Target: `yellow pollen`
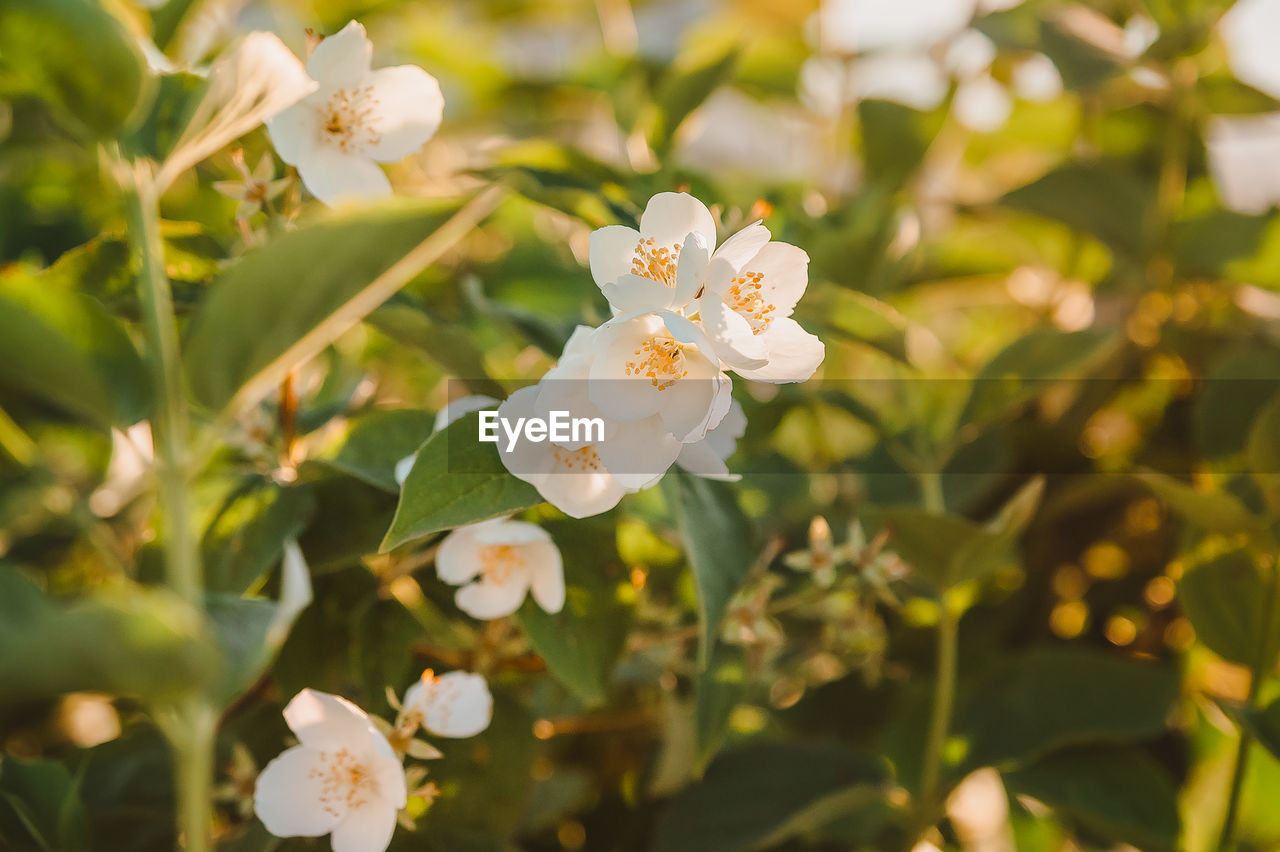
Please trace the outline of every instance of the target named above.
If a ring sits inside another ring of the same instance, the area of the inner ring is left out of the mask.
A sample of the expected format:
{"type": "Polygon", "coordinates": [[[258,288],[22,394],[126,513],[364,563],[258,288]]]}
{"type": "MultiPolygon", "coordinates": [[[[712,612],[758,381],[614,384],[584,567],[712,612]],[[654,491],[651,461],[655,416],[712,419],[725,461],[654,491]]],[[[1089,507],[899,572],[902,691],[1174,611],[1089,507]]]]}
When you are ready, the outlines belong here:
{"type": "Polygon", "coordinates": [[[730,308],[747,320],[754,334],[760,334],[768,328],[772,320],[771,314],[776,310],[775,304],[767,303],[761,292],[764,278],[764,273],[745,271],[731,281],[731,286],[727,289],[725,300],[730,308]]]}
{"type": "Polygon", "coordinates": [[[676,287],[676,272],[680,246],[664,247],[656,247],[653,237],[640,240],[634,251],[631,267],[631,273],[649,279],[672,288],[676,287]]]}
{"type": "Polygon", "coordinates": [[[325,119],[322,128],[321,143],[335,144],[346,154],[379,143],[380,135],[369,127],[371,118],[374,114],[378,105],[377,99],[372,97],[372,87],[365,87],[349,92],[343,88],[335,92],[321,113],[325,119]]]}
{"type": "Polygon", "coordinates": [[[488,581],[501,585],[507,582],[513,572],[526,564],[523,555],[516,546],[502,544],[491,544],[481,548],[479,554],[481,565],[481,572],[488,581]]]}
{"type": "Polygon", "coordinates": [[[634,352],[638,360],[625,362],[625,375],[648,378],[653,386],[660,390],[666,389],[688,374],[685,364],[684,346],[672,337],[660,337],[655,335],[645,340],[634,352]]]}
{"type": "Polygon", "coordinates": [[[347,811],[359,808],[367,802],[367,793],[373,791],[375,782],[368,768],[354,758],[345,747],[333,752],[321,751],[319,756],[322,767],[310,770],[309,777],[321,779],[320,806],[329,814],[337,816],[344,812],[338,808],[340,803],[347,811]]]}
{"type": "Polygon", "coordinates": [[[554,459],[568,469],[570,473],[598,472],[604,469],[598,454],[593,446],[586,446],[576,450],[567,450],[557,446],[553,452],[554,459]]]}

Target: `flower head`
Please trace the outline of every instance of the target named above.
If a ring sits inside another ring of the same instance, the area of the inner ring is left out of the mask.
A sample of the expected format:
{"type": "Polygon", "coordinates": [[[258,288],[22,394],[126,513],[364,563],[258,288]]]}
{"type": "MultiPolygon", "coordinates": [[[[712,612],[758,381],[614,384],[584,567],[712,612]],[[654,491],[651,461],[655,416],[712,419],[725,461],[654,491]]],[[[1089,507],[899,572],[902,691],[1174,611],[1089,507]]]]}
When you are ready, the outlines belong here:
{"type": "Polygon", "coordinates": [[[215,181],[212,185],[220,193],[239,202],[235,218],[242,221],[250,218],[267,203],[279,195],[290,183],[289,179],[275,179],[275,163],[270,153],[264,154],[257,165],[250,171],[244,158],[243,150],[232,151],[232,163],[242,178],[238,181],[215,181]]]}
{"type": "Polygon", "coordinates": [[[428,669],[405,693],[402,713],[414,717],[425,730],[437,736],[453,738],[464,738],[474,736],[487,728],[492,718],[493,700],[484,677],[478,674],[456,671],[437,676],[428,669]]]}
{"type": "Polygon", "coordinates": [[[552,613],[559,612],[566,600],[561,554],[546,532],[534,524],[507,519],[495,519],[455,529],[441,543],[435,559],[438,576],[447,583],[460,586],[455,598],[458,607],[477,619],[496,619],[515,613],[530,591],[541,608],[552,613]]]}
{"type": "Polygon", "coordinates": [[[301,743],[272,760],[257,779],[253,807],[267,830],[278,837],[331,835],[333,852],[382,852],[392,840],[399,810],[406,805],[407,791],[402,764],[386,739],[360,708],[338,696],[304,688],[284,709],[284,718],[301,743]]]}
{"type": "Polygon", "coordinates": [[[441,121],[444,101],[437,80],[419,67],[408,65],[371,70],[372,46],[362,25],[352,20],[338,33],[324,40],[312,51],[306,70],[319,86],[315,93],[268,121],[268,130],[280,156],[286,162],[297,167],[304,184],[318,199],[330,205],[348,197],[386,197],[392,192],[389,181],[376,162],[396,162],[419,150],[434,134],[441,121]]]}

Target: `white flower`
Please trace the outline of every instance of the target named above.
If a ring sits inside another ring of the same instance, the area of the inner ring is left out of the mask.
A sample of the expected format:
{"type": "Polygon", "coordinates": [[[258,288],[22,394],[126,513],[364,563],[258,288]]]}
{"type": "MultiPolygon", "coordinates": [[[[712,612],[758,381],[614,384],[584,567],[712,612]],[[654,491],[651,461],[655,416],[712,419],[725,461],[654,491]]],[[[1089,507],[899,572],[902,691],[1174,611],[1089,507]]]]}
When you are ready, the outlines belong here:
{"type": "Polygon", "coordinates": [[[812,375],[824,358],[825,348],[819,339],[805,331],[790,316],[807,286],[809,257],[803,250],[782,242],[768,242],[739,267],[719,257],[711,261],[705,289],[699,300],[699,315],[715,350],[728,367],[747,379],[770,382],[804,381],[812,375]]]}
{"type": "Polygon", "coordinates": [[[1274,97],[1280,97],[1280,53],[1275,50],[1275,33],[1280,30],[1280,0],[1238,0],[1219,21],[1220,32],[1228,52],[1228,62],[1235,75],[1242,81],[1274,97]]]}
{"type": "Polygon", "coordinates": [[[255,812],[269,832],[278,837],[331,835],[333,852],[382,852],[389,844],[396,826],[398,811],[406,805],[407,793],[402,765],[388,742],[360,708],[340,697],[304,688],[284,709],[284,718],[301,743],[271,760],[257,780],[254,799],[255,812]]]}
{"type": "Polygon", "coordinates": [[[419,67],[408,65],[371,70],[372,46],[362,25],[352,20],[343,30],[319,43],[308,60],[307,71],[320,85],[314,94],[268,121],[268,130],[282,160],[297,167],[304,185],[320,200],[331,205],[345,198],[389,196],[391,192],[390,181],[375,162],[396,162],[419,150],[436,131],[441,121],[444,101],[437,80],[419,67]]]}
{"type": "Polygon", "coordinates": [[[493,700],[484,677],[478,674],[456,671],[437,676],[428,669],[415,684],[408,689],[404,697],[402,712],[415,715],[423,728],[434,735],[452,738],[464,738],[474,736],[489,727],[492,716],[493,700]]]}
{"type": "Polygon", "coordinates": [[[209,73],[209,86],[181,137],[155,178],[161,192],[180,174],[315,91],[317,86],[294,55],[275,35],[265,32],[251,32],[214,63],[209,73]]]}
{"type": "Polygon", "coordinates": [[[536,602],[547,612],[559,612],[566,600],[561,554],[546,532],[534,524],[507,519],[496,519],[457,528],[442,541],[436,556],[437,575],[446,583],[462,586],[454,599],[461,610],[478,619],[496,619],[514,613],[524,601],[527,592],[531,592],[536,602]]]}
{"type": "Polygon", "coordinates": [[[592,341],[594,353],[589,372],[591,400],[606,417],[621,422],[639,421],[657,415],[667,430],[682,442],[700,441],[724,416],[730,404],[731,380],[722,372],[715,348],[703,329],[680,314],[666,311],[617,317],[597,330],[592,341]]]}
{"type": "Polygon", "coordinates": [[[1280,154],[1280,112],[1253,116],[1214,116],[1207,123],[1205,137],[1211,174],[1223,207],[1249,215],[1261,213],[1280,202],[1280,168],[1276,167],[1280,154]]]}
{"type": "Polygon", "coordinates": [[[736,449],[738,439],[746,432],[747,419],[740,403],[734,400],[723,420],[699,442],[683,444],[676,462],[682,469],[705,478],[727,481],[741,480],[740,476],[729,472],[726,461],[736,449]]]}
{"type": "Polygon", "coordinates": [[[238,202],[235,218],[242,221],[246,221],[287,188],[290,183],[290,179],[275,179],[275,164],[270,152],[264,154],[255,168],[249,170],[242,151],[238,149],[232,152],[232,164],[240,174],[241,179],[237,181],[215,181],[211,184],[216,191],[238,202]]]}

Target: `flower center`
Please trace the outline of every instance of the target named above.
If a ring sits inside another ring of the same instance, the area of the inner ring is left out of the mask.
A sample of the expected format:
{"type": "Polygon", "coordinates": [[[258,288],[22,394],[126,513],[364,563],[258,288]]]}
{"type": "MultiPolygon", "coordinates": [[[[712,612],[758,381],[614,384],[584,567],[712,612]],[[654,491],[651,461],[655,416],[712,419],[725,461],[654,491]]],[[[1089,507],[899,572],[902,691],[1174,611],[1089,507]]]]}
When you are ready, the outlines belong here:
{"type": "Polygon", "coordinates": [[[376,785],[372,773],[344,747],[334,752],[320,751],[321,768],[312,769],[309,775],[313,778],[320,778],[322,783],[320,802],[322,809],[334,816],[341,815],[340,805],[349,811],[363,806],[369,800],[369,794],[376,793],[376,785]]]}
{"type": "Polygon", "coordinates": [[[502,585],[508,582],[513,572],[525,566],[525,559],[516,546],[504,544],[493,544],[482,547],[479,553],[481,565],[481,572],[486,580],[498,585],[502,585]]]}
{"type": "Polygon", "coordinates": [[[764,277],[764,273],[745,271],[731,281],[731,285],[726,291],[725,300],[729,307],[744,318],[750,325],[754,334],[760,334],[768,328],[772,320],[771,314],[777,309],[773,303],[767,303],[761,292],[764,277]]]}
{"type": "Polygon", "coordinates": [[[634,353],[638,360],[625,362],[625,371],[627,376],[648,377],[653,387],[663,391],[688,374],[683,344],[671,337],[662,337],[655,335],[643,341],[634,353]]]}
{"type": "Polygon", "coordinates": [[[585,446],[577,450],[567,450],[557,446],[553,452],[553,458],[563,466],[567,468],[569,473],[577,473],[598,472],[604,469],[598,454],[593,446],[585,446]]]}
{"type": "Polygon", "coordinates": [[[333,94],[320,114],[324,118],[320,142],[335,145],[345,153],[353,153],[380,142],[380,135],[369,127],[378,105],[377,99],[372,97],[372,87],[364,87],[350,91],[341,88],[333,94]]]}
{"type": "Polygon", "coordinates": [[[643,238],[636,246],[631,264],[632,273],[672,288],[676,287],[676,278],[677,264],[680,246],[664,247],[657,247],[653,238],[643,238]]]}

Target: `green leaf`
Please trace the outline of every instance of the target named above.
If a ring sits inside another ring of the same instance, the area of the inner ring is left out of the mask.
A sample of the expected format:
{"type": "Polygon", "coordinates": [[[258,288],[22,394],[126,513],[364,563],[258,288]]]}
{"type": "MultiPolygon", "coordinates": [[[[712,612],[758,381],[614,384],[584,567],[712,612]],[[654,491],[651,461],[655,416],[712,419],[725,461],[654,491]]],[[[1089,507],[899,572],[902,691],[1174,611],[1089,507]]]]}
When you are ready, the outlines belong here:
{"type": "Polygon", "coordinates": [[[920,166],[937,130],[938,119],[896,103],[877,100],[861,100],[857,106],[866,176],[866,180],[895,189],[905,184],[920,166]]]}
{"type": "Polygon", "coordinates": [[[87,818],[79,798],[76,781],[62,764],[46,760],[28,761],[5,755],[0,761],[0,836],[14,843],[25,841],[20,848],[65,852],[76,852],[89,849],[87,818]]]}
{"type": "Polygon", "coordinates": [[[63,606],[47,602],[17,570],[0,567],[0,599],[24,600],[35,605],[19,619],[0,622],[0,681],[6,684],[0,704],[53,697],[69,691],[93,691],[151,699],[168,699],[202,686],[218,675],[218,655],[206,637],[198,631],[199,621],[181,601],[165,590],[128,586],[113,587],[63,606]]]}
{"type": "Polygon", "coordinates": [[[206,529],[201,543],[207,591],[239,595],[252,589],[281,557],[286,541],[301,534],[316,505],[311,492],[307,487],[282,487],[268,480],[254,479],[230,496],[206,529]]]}
{"type": "Polygon", "coordinates": [[[1003,776],[1010,794],[1027,795],[1048,805],[1060,815],[1078,823],[1092,834],[1116,843],[1125,843],[1150,852],[1163,852],[1177,848],[1180,829],[1176,788],[1167,770],[1146,752],[1136,747],[1122,748],[1085,748],[1059,752],[1003,776]]]}
{"type": "Polygon", "coordinates": [[[1232,261],[1254,255],[1262,244],[1272,217],[1268,215],[1248,215],[1222,210],[1216,210],[1197,218],[1177,223],[1172,228],[1173,251],[1176,273],[1180,277],[1219,277],[1225,274],[1228,266],[1232,261]]]}
{"type": "Polygon", "coordinates": [[[149,87],[146,66],[134,36],[123,23],[94,0],[6,0],[0,7],[0,91],[35,94],[47,101],[63,124],[98,139],[111,136],[131,118],[149,87]]]}
{"type": "Polygon", "coordinates": [[[1165,475],[1157,473],[1139,473],[1134,476],[1146,485],[1164,502],[1169,510],[1196,527],[1212,532],[1227,534],[1246,534],[1262,544],[1268,544],[1271,540],[1260,520],[1255,516],[1233,495],[1223,492],[1205,492],[1197,490],[1190,485],[1165,475]]]}
{"type": "Polygon", "coordinates": [[[486,371],[483,353],[478,349],[473,336],[463,329],[434,319],[418,307],[393,300],[368,316],[365,322],[401,343],[415,347],[425,353],[449,373],[463,382],[472,392],[502,398],[507,395],[501,384],[492,379],[486,371]]]}
{"type": "Polygon", "coordinates": [[[1144,223],[1155,196],[1152,189],[1134,177],[1133,171],[1114,164],[1078,162],[1067,164],[1029,184],[1009,192],[1000,201],[1001,205],[1034,213],[1062,223],[1080,232],[1093,235],[1120,253],[1133,257],[1140,257],[1148,241],[1144,223]]]}
{"type": "Polygon", "coordinates": [[[1223,69],[1222,72],[1201,75],[1196,82],[1197,93],[1207,114],[1216,115],[1257,115],[1273,113],[1280,109],[1280,105],[1276,99],[1241,81],[1223,69]]]}
{"type": "Polygon", "coordinates": [[[885,780],[884,767],[840,744],[767,744],[748,745],[722,754],[712,762],[703,778],[675,796],[658,826],[653,852],[742,852],[774,846],[792,836],[817,828],[818,819],[806,819],[807,815],[825,815],[823,805],[834,797],[845,797],[861,789],[871,795],[885,780]]]}
{"type": "Polygon", "coordinates": [[[530,508],[543,501],[536,489],[509,473],[503,466],[495,445],[477,441],[479,416],[474,412],[459,419],[445,429],[433,435],[418,451],[414,465],[403,487],[394,518],[381,546],[383,552],[436,532],[530,508]]]}
{"type": "Polygon", "coordinates": [[[605,703],[613,672],[623,648],[632,618],[632,608],[618,597],[618,579],[610,579],[610,573],[622,574],[622,564],[611,551],[613,524],[585,521],[544,524],[563,554],[566,585],[566,601],[561,613],[546,613],[530,596],[517,614],[534,650],[546,663],[550,673],[589,706],[605,703]]]}
{"type": "Polygon", "coordinates": [[[1280,380],[1280,353],[1271,348],[1238,343],[1217,357],[1204,378],[1202,390],[1195,395],[1194,422],[1197,445],[1201,452],[1213,460],[1226,459],[1246,451],[1251,428],[1263,409],[1275,394],[1280,380]]]}
{"type": "MultiPolygon", "coordinates": [[[[1211,558],[1187,570],[1179,580],[1178,594],[1182,609],[1194,628],[1198,639],[1223,658],[1248,666],[1258,663],[1270,583],[1251,555],[1246,550],[1234,550],[1211,558]]],[[[1272,618],[1268,648],[1263,658],[1263,668],[1268,671],[1275,663],[1280,650],[1280,613],[1272,618]]]]}
{"type": "Polygon", "coordinates": [[[101,425],[129,426],[146,415],[150,401],[150,380],[140,357],[124,328],[93,299],[60,286],[52,286],[42,277],[19,273],[0,278],[0,383],[37,396],[65,410],[101,425]]]}
{"type": "Polygon", "coordinates": [[[1092,88],[1118,72],[1121,67],[1115,56],[1078,37],[1063,23],[1065,16],[1058,20],[1043,20],[1040,25],[1040,49],[1051,58],[1061,74],[1064,84],[1068,89],[1075,90],[1092,88]]]}
{"type": "Polygon", "coordinates": [[[698,674],[695,687],[694,719],[695,767],[702,768],[719,749],[726,738],[728,725],[733,712],[746,697],[749,685],[749,676],[742,648],[721,643],[716,646],[706,669],[698,674]]]}
{"type": "Polygon", "coordinates": [[[1022,764],[1062,747],[1079,744],[1128,742],[1155,737],[1165,730],[1166,719],[1179,692],[1179,677],[1174,667],[1140,663],[1099,652],[1065,648],[1039,648],[999,667],[990,677],[977,684],[970,699],[957,715],[956,735],[966,741],[966,750],[959,772],[986,766],[1005,767],[1022,764]]]}
{"type": "Polygon", "coordinates": [[[648,135],[650,143],[658,152],[668,149],[676,132],[685,119],[723,83],[727,81],[732,73],[738,57],[738,48],[732,47],[725,51],[704,55],[687,60],[685,55],[680,57],[660,87],[656,97],[657,115],[648,135]]]}
{"type": "Polygon", "coordinates": [[[745,580],[755,559],[752,527],[738,503],[733,487],[726,483],[704,479],[680,470],[674,470],[663,479],[663,488],[670,508],[677,520],[697,589],[700,627],[699,657],[702,667],[707,665],[729,602],[745,580]]]}
{"type": "Polygon", "coordinates": [[[1264,747],[1274,756],[1280,759],[1280,700],[1275,700],[1264,708],[1251,710],[1242,708],[1233,715],[1243,722],[1258,741],[1264,747]]]}
{"type": "Polygon", "coordinates": [[[414,454],[432,434],[435,416],[425,411],[413,409],[376,410],[350,419],[346,433],[331,448],[316,458],[320,462],[349,474],[373,486],[392,493],[399,493],[400,487],[394,476],[396,464],[403,459],[414,454]]]}
{"type": "Polygon", "coordinates": [[[1264,406],[1253,422],[1248,435],[1246,454],[1250,472],[1259,486],[1273,512],[1280,511],[1280,396],[1277,396],[1264,406]]]}
{"type": "Polygon", "coordinates": [[[960,424],[986,424],[1001,417],[1042,393],[1050,382],[1080,375],[1104,356],[1115,341],[1110,335],[1095,331],[1061,332],[1047,327],[1033,331],[1009,344],[984,365],[974,379],[970,395],[960,416],[960,424]]]}
{"type": "Polygon", "coordinates": [[[393,295],[410,277],[449,248],[489,209],[493,196],[480,196],[458,216],[455,202],[406,202],[335,212],[282,235],[246,255],[213,282],[189,329],[185,358],[191,392],[198,402],[212,409],[221,409],[239,395],[251,400],[279,382],[299,362],[314,355],[393,295]],[[399,264],[409,250],[415,250],[414,263],[399,264]]]}

